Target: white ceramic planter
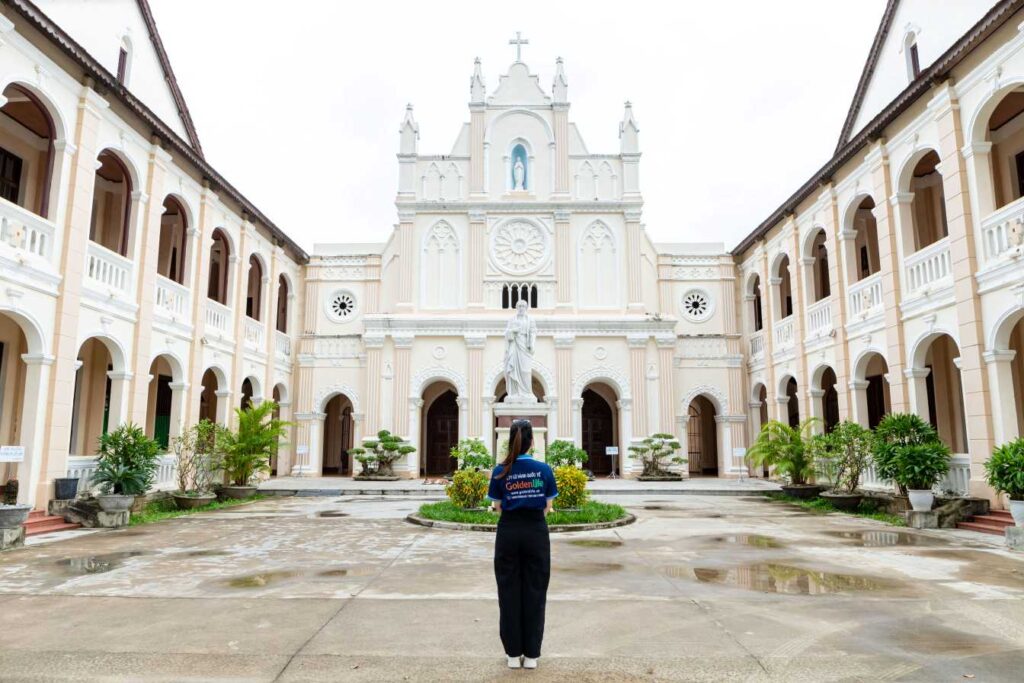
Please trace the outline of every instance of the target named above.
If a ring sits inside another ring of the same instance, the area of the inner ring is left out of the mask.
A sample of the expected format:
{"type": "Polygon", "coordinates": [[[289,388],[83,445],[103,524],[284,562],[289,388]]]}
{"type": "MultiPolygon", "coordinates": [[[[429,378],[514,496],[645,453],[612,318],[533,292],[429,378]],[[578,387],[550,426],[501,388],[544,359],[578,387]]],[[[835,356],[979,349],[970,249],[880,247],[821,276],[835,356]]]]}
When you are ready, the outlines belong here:
{"type": "Polygon", "coordinates": [[[1024,527],[1024,500],[1010,500],[1009,507],[1011,515],[1017,527],[1024,527]]]}
{"type": "Polygon", "coordinates": [[[934,503],[934,493],[930,490],[908,490],[908,494],[909,500],[912,510],[917,511],[930,511],[934,503]]]}

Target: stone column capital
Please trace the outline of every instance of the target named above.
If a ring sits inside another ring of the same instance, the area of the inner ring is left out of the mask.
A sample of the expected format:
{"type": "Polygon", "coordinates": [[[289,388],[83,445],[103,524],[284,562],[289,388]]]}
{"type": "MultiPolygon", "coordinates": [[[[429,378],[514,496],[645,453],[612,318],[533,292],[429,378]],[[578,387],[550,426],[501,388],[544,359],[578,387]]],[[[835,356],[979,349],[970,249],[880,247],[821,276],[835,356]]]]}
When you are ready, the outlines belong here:
{"type": "Polygon", "coordinates": [[[995,350],[983,352],[982,356],[986,364],[999,363],[1009,363],[1013,361],[1017,354],[1015,350],[995,350]]]}
{"type": "Polygon", "coordinates": [[[928,377],[930,370],[929,368],[907,368],[903,371],[905,379],[922,379],[928,377]]]}

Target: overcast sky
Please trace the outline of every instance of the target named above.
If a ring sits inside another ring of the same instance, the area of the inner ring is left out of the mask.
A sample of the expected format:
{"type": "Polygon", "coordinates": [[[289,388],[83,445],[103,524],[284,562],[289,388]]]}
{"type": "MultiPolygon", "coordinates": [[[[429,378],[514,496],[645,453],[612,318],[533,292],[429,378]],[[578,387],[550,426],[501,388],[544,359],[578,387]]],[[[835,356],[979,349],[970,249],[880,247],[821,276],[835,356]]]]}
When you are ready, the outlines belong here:
{"type": "Polygon", "coordinates": [[[508,40],[519,30],[528,41],[522,57],[550,93],[555,57],[565,58],[571,113],[591,153],[616,153],[624,100],[631,100],[641,129],[641,180],[646,228],[655,241],[723,241],[731,249],[830,157],[886,0],[733,0],[729,2],[426,2],[345,3],[316,0],[151,0],[165,45],[194,118],[208,160],[307,251],[317,242],[384,241],[395,223],[398,129],[406,102],[413,102],[420,127],[420,153],[447,154],[468,114],[469,82],[474,57],[480,56],[489,93],[515,58],[508,40]]]}

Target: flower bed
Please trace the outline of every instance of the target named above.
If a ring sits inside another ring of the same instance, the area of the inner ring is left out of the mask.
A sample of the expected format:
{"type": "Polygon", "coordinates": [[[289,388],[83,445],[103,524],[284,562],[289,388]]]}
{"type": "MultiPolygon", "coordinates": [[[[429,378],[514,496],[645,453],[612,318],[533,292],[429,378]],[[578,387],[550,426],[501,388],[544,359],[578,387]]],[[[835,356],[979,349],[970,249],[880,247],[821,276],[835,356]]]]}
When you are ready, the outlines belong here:
{"type": "MultiPolygon", "coordinates": [[[[548,528],[553,531],[568,531],[624,525],[633,522],[635,518],[618,505],[588,501],[578,510],[555,510],[547,516],[548,528]]],[[[498,515],[490,510],[465,510],[456,506],[449,501],[421,505],[418,513],[409,516],[408,520],[414,523],[445,528],[460,528],[477,531],[494,531],[498,520],[498,515]]]]}

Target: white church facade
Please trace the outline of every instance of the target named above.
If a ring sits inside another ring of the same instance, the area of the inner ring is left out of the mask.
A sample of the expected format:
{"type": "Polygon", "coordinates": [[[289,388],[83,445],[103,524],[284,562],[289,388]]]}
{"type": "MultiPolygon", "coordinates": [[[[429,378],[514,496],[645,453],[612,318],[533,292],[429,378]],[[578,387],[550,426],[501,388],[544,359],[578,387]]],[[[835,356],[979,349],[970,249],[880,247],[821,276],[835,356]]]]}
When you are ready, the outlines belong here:
{"type": "Polygon", "coordinates": [[[940,16],[926,0],[890,0],[833,157],[739,245],[652,242],[644,226],[640,127],[629,102],[620,117],[618,149],[591,151],[571,120],[566,69],[559,59],[550,88],[530,72],[515,38],[516,59],[490,88],[478,61],[471,73],[467,122],[453,124],[454,144],[444,153],[419,149],[418,125],[409,106],[398,130],[396,221],[385,242],[317,244],[308,254],[207,162],[146,0],[97,3],[9,0],[0,9],[0,443],[21,455],[0,465],[0,482],[18,478],[21,499],[41,505],[53,496],[53,480],[94,467],[96,436],[126,421],[137,422],[162,443],[202,417],[229,423],[237,406],[272,398],[295,428],[274,462],[274,475],[352,475],[351,448],[385,428],[418,449],[395,468],[404,478],[433,477],[451,470],[449,450],[460,438],[477,437],[496,449],[513,414],[531,417],[545,445],[566,438],[587,449],[596,475],[634,476],[628,445],[655,432],[673,432],[685,445],[688,475],[745,476],[744,452],[764,420],[820,417],[823,428],[842,418],[874,425],[886,411],[914,411],[932,420],[957,455],[948,487],[989,496],[981,467],[992,448],[1024,430],[1024,52],[1021,0],[967,1],[940,16]],[[522,301],[536,327],[530,404],[509,406],[503,371],[506,325],[522,301]]]}

